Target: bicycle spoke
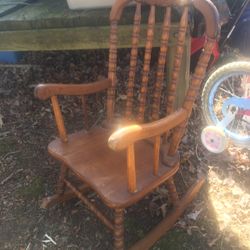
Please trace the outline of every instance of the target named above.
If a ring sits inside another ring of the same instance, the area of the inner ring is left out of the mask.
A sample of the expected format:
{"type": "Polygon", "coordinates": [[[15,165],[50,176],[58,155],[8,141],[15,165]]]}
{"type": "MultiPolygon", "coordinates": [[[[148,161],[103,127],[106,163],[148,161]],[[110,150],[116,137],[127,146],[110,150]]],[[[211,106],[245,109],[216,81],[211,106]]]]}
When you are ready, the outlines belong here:
{"type": "Polygon", "coordinates": [[[248,124],[249,126],[250,124],[247,120],[246,120],[242,118],[242,121],[248,124]]]}
{"type": "MultiPolygon", "coordinates": [[[[240,135],[244,136],[248,135],[248,129],[247,131],[246,126],[243,125],[242,122],[246,122],[248,124],[250,124],[250,123],[249,123],[243,119],[242,115],[241,117],[239,117],[236,121],[235,123],[235,119],[234,122],[235,124],[236,122],[236,127],[231,130],[233,131],[231,132],[234,132],[240,135]]],[[[234,124],[233,125],[234,128],[234,124]]]]}
{"type": "Polygon", "coordinates": [[[222,87],[219,87],[219,89],[231,96],[238,96],[230,92],[222,87]]]}
{"type": "MultiPolygon", "coordinates": [[[[235,94],[235,92],[233,87],[232,84],[231,86],[232,82],[231,80],[230,82],[228,78],[226,81],[228,84],[229,89],[230,88],[231,93],[235,94]]],[[[224,85],[225,85],[225,84],[224,83],[224,85]]]]}

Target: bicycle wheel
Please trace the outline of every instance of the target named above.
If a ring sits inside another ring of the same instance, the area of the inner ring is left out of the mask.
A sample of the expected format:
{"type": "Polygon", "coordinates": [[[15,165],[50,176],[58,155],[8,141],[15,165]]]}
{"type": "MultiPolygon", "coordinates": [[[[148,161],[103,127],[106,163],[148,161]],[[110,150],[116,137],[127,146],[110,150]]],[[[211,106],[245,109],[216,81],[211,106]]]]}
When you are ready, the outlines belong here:
{"type": "Polygon", "coordinates": [[[250,62],[244,62],[241,61],[229,63],[218,68],[210,74],[205,83],[202,93],[202,109],[205,120],[211,125],[219,126],[222,125],[224,131],[229,138],[237,145],[250,147],[250,62]],[[225,119],[227,112],[234,112],[234,117],[230,123],[223,127],[223,119],[225,119]]]}

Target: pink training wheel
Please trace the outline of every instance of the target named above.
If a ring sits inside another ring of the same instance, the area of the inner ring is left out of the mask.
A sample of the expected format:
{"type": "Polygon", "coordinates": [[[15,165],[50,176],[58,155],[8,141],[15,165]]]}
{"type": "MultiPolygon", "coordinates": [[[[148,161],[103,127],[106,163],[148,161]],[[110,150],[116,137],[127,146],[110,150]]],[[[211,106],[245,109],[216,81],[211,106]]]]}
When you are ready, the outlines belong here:
{"type": "Polygon", "coordinates": [[[201,140],[205,148],[209,151],[213,153],[218,153],[216,154],[223,152],[226,148],[228,144],[228,141],[223,130],[215,126],[208,126],[203,129],[201,136],[201,140]]]}

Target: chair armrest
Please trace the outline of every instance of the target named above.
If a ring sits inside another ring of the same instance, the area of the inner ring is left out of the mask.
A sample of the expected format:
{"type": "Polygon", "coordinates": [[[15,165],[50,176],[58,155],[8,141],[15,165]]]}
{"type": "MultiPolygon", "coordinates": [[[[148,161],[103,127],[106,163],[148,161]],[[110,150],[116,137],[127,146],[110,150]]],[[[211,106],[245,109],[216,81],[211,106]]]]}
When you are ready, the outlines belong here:
{"type": "Polygon", "coordinates": [[[177,126],[186,120],[188,115],[187,111],[184,109],[180,109],[168,116],[157,121],[145,124],[140,125],[136,124],[132,125],[119,129],[112,134],[109,138],[108,143],[109,147],[114,150],[121,150],[126,148],[130,145],[134,143],[139,140],[145,139],[160,135],[164,133],[177,126]]]}
{"type": "Polygon", "coordinates": [[[91,94],[102,91],[106,89],[111,85],[111,81],[109,79],[105,79],[103,80],[97,81],[92,83],[74,84],[40,84],[35,88],[34,93],[37,98],[43,100],[45,100],[52,96],[63,95],[86,95],[91,94]]]}

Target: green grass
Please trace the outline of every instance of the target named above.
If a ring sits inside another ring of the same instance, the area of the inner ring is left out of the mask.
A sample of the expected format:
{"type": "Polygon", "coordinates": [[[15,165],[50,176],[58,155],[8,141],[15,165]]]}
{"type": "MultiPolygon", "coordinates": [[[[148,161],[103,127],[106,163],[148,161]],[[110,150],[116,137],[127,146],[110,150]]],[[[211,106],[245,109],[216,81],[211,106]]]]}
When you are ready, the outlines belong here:
{"type": "Polygon", "coordinates": [[[18,193],[18,194],[27,199],[37,199],[43,194],[44,190],[44,181],[42,177],[35,177],[37,178],[33,179],[31,183],[27,186],[19,188],[18,193]]]}

